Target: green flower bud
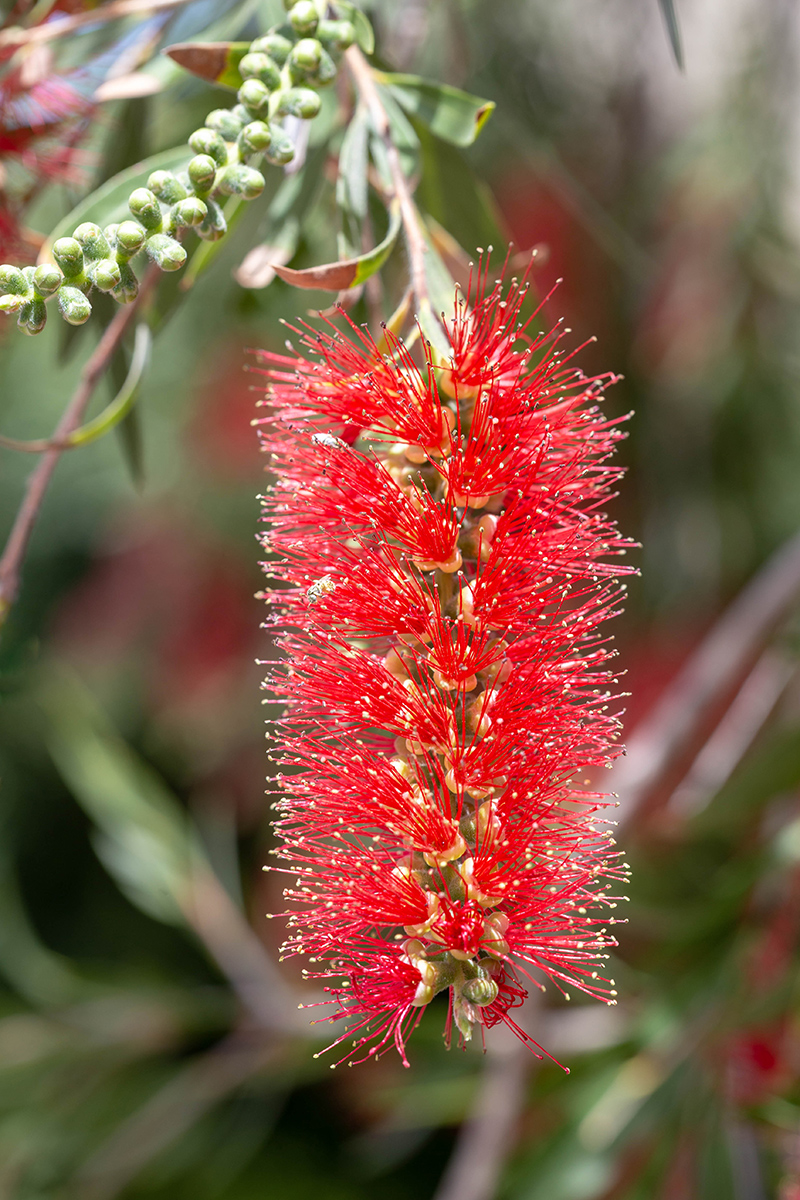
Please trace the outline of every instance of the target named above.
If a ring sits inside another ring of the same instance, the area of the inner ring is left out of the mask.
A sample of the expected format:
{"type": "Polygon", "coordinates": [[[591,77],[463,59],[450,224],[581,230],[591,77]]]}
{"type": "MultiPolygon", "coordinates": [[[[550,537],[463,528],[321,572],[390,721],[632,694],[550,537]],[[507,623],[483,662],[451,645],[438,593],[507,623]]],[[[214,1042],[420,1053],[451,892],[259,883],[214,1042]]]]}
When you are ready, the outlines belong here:
{"type": "Polygon", "coordinates": [[[120,276],[120,282],[113,288],[112,293],[113,297],[120,303],[129,303],[135,299],[139,290],[137,278],[131,266],[126,262],[119,262],[120,276]]]}
{"type": "Polygon", "coordinates": [[[321,60],[322,48],[320,42],[312,38],[304,38],[296,43],[291,53],[289,62],[290,68],[298,70],[305,75],[312,74],[318,69],[321,60]]]}
{"type": "Polygon", "coordinates": [[[106,258],[96,263],[90,270],[90,275],[93,283],[100,291],[107,292],[111,291],[120,284],[121,276],[120,266],[114,259],[106,258]]]}
{"type": "Polygon", "coordinates": [[[323,48],[320,58],[320,62],[316,72],[313,78],[315,85],[319,87],[328,85],[336,78],[337,72],[337,68],[335,63],[328,51],[323,48]]]}
{"type": "Polygon", "coordinates": [[[281,81],[280,71],[278,67],[267,55],[250,52],[240,61],[239,70],[244,79],[256,79],[263,83],[272,92],[280,87],[281,81]]]}
{"type": "Polygon", "coordinates": [[[143,247],[147,232],[135,221],[124,221],[117,226],[116,237],[117,259],[121,263],[134,256],[143,247]]]}
{"type": "Polygon", "coordinates": [[[192,227],[201,224],[207,213],[207,204],[197,197],[190,197],[179,202],[175,207],[175,214],[176,223],[180,226],[192,227]]]}
{"type": "Polygon", "coordinates": [[[219,167],[226,166],[228,159],[228,154],[224,139],[215,131],[209,128],[202,128],[193,132],[188,139],[189,145],[196,155],[206,155],[212,158],[219,167]]]}
{"type": "Polygon", "coordinates": [[[166,204],[174,204],[187,196],[187,190],[178,180],[172,172],[164,170],[159,170],[152,173],[148,179],[147,186],[158,198],[166,204]]]}
{"type": "Polygon", "coordinates": [[[180,243],[168,235],[160,233],[152,236],[145,242],[145,249],[149,257],[164,271],[172,271],[180,269],[186,261],[186,251],[180,243]]]}
{"type": "Polygon", "coordinates": [[[321,102],[317,93],[307,88],[291,88],[281,93],[277,113],[281,115],[291,115],[307,119],[311,119],[319,113],[321,102]]]}
{"type": "Polygon", "coordinates": [[[82,325],[87,321],[91,313],[91,304],[85,295],[78,289],[72,286],[62,285],[56,294],[57,303],[62,316],[70,325],[82,325]]]}
{"type": "Polygon", "coordinates": [[[284,165],[292,161],[294,157],[294,145],[289,135],[279,126],[271,124],[270,129],[272,137],[271,143],[265,152],[266,160],[274,165],[284,165]]]}
{"type": "Polygon", "coordinates": [[[242,104],[253,116],[257,117],[268,112],[270,93],[263,83],[255,79],[249,79],[244,82],[238,93],[238,98],[242,104]]]}
{"type": "MultiPolygon", "coordinates": [[[[34,335],[42,331],[46,323],[47,313],[45,302],[41,297],[34,297],[25,301],[19,311],[17,322],[18,326],[27,334],[34,335]]],[[[81,292],[77,293],[85,300],[81,292]]]]}
{"type": "Polygon", "coordinates": [[[490,1004],[496,999],[499,990],[496,982],[489,975],[481,976],[465,981],[461,990],[463,995],[469,1002],[482,1007],[490,1004]]]}
{"type": "Polygon", "coordinates": [[[162,213],[156,197],[148,188],[138,188],[133,191],[129,198],[128,204],[131,212],[148,231],[159,231],[162,226],[162,213]]]}
{"type": "Polygon", "coordinates": [[[288,11],[289,21],[296,32],[302,35],[312,34],[316,29],[319,21],[319,14],[313,0],[298,0],[288,11]]]}
{"type": "MultiPolygon", "coordinates": [[[[208,128],[217,132],[227,142],[235,141],[241,130],[243,122],[232,110],[224,109],[212,110],[207,117],[205,123],[208,128]]],[[[246,113],[243,120],[247,120],[246,113]]]]}
{"type": "Polygon", "coordinates": [[[33,278],[33,286],[38,295],[46,298],[56,292],[63,282],[62,272],[53,264],[45,263],[36,268],[33,278]]]}
{"type": "Polygon", "coordinates": [[[203,240],[214,242],[220,240],[227,231],[227,223],[221,208],[213,199],[206,200],[208,210],[207,214],[200,226],[196,227],[196,231],[203,240]]]}
{"type": "Polygon", "coordinates": [[[193,187],[198,194],[204,194],[212,189],[216,175],[216,164],[210,156],[202,154],[192,158],[188,165],[188,174],[193,187]]]}
{"type": "Polygon", "coordinates": [[[269,146],[272,138],[269,126],[264,121],[254,121],[245,126],[239,135],[238,142],[240,153],[244,156],[261,152],[269,146]]]}
{"type": "Polygon", "coordinates": [[[17,313],[28,301],[25,296],[17,294],[7,294],[0,296],[0,312],[7,314],[17,313]]]}
{"type": "Polygon", "coordinates": [[[80,225],[74,232],[74,238],[81,244],[86,258],[90,260],[96,260],[108,257],[110,253],[110,247],[100,227],[93,223],[87,222],[80,225]]]}
{"type": "Polygon", "coordinates": [[[345,50],[351,46],[355,40],[355,29],[349,21],[343,20],[320,20],[316,30],[316,37],[329,51],[340,52],[345,50]]]}
{"type": "Polygon", "coordinates": [[[77,240],[69,237],[57,239],[53,247],[53,255],[57,263],[67,278],[74,278],[83,275],[84,261],[83,249],[77,240]]]}
{"type": "Polygon", "coordinates": [[[10,293],[20,295],[24,295],[29,290],[24,276],[21,270],[14,266],[8,264],[4,264],[0,266],[0,293],[10,293]]]}
{"type": "Polygon", "coordinates": [[[241,104],[236,104],[230,111],[243,126],[251,121],[252,117],[248,109],[241,104]]]}
{"type": "Polygon", "coordinates": [[[279,67],[284,65],[292,48],[292,42],[278,33],[273,32],[257,39],[250,45],[250,52],[265,54],[275,62],[279,67]]]}
{"type": "Polygon", "coordinates": [[[222,175],[219,186],[222,193],[241,195],[244,199],[251,200],[260,195],[264,188],[265,182],[264,178],[259,171],[243,164],[232,164],[225,169],[222,175]]]}

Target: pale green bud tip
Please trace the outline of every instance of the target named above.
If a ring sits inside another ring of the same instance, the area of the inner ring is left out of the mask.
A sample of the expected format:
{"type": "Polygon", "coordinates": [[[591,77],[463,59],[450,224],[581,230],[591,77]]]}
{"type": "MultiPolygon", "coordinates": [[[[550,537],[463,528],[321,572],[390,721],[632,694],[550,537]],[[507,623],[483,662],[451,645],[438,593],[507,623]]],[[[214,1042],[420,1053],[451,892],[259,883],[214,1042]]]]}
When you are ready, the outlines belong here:
{"type": "Polygon", "coordinates": [[[247,154],[257,153],[266,149],[270,144],[272,136],[268,125],[262,121],[255,121],[246,125],[239,136],[240,149],[247,154]]]}
{"type": "Polygon", "coordinates": [[[93,223],[87,222],[80,225],[74,232],[74,238],[83,248],[85,255],[91,259],[106,258],[110,252],[110,247],[100,227],[93,223]]]}
{"type": "Polygon", "coordinates": [[[91,313],[91,304],[85,295],[75,287],[65,285],[60,287],[56,295],[58,306],[62,316],[70,325],[82,325],[87,321],[91,313]]]}
{"type": "Polygon", "coordinates": [[[348,21],[321,20],[316,31],[316,37],[329,49],[337,51],[343,51],[351,46],[355,40],[355,30],[352,24],[348,21]]]}
{"type": "Polygon", "coordinates": [[[242,164],[235,164],[226,168],[220,182],[220,190],[227,194],[237,194],[248,200],[254,199],[261,194],[265,185],[265,180],[259,171],[242,164]]]}
{"type": "Polygon", "coordinates": [[[313,72],[317,70],[321,61],[322,49],[320,42],[312,38],[304,38],[296,43],[291,55],[291,62],[306,72],[313,72]]]}
{"type": "Polygon", "coordinates": [[[98,262],[91,273],[94,285],[103,292],[111,291],[120,284],[121,276],[120,265],[112,259],[105,259],[98,262]]]}
{"type": "Polygon", "coordinates": [[[254,115],[259,115],[268,111],[270,93],[263,83],[255,79],[249,79],[244,82],[238,93],[238,97],[243,106],[254,115]]]}
{"type": "Polygon", "coordinates": [[[292,48],[292,42],[278,33],[270,33],[254,41],[250,47],[250,53],[261,53],[266,55],[270,58],[279,66],[283,66],[292,48]]]}
{"type": "Polygon", "coordinates": [[[201,154],[191,159],[188,165],[188,172],[191,183],[196,190],[203,192],[210,190],[213,186],[216,174],[216,165],[213,159],[205,154],[201,154]]]}
{"type": "Polygon", "coordinates": [[[0,312],[7,314],[12,314],[17,312],[26,304],[26,300],[23,295],[15,294],[7,294],[0,296],[0,312]]]}
{"type": "Polygon", "coordinates": [[[24,295],[28,289],[25,278],[21,270],[14,266],[8,264],[0,265],[0,293],[11,293],[19,295],[24,295]]]}
{"type": "Polygon", "coordinates": [[[172,271],[180,269],[186,261],[186,250],[173,238],[164,234],[156,234],[147,240],[145,247],[146,251],[153,261],[164,271],[172,271]]]}
{"type": "Polygon", "coordinates": [[[197,197],[191,197],[180,201],[176,206],[175,215],[178,223],[183,226],[195,226],[200,224],[204,219],[207,213],[207,205],[197,197]]]}
{"type": "Polygon", "coordinates": [[[271,126],[272,142],[265,152],[265,156],[272,165],[284,165],[292,161],[294,154],[294,146],[290,137],[280,126],[271,126]]]}
{"type": "Polygon", "coordinates": [[[146,188],[138,188],[132,192],[128,202],[131,213],[137,218],[147,230],[158,230],[162,223],[161,209],[154,193],[146,188]]]}
{"type": "Polygon", "coordinates": [[[116,234],[116,241],[118,252],[126,256],[131,256],[139,251],[144,243],[146,236],[145,230],[135,221],[124,221],[118,226],[116,234]]]}
{"type": "Polygon", "coordinates": [[[307,119],[312,119],[319,113],[321,102],[317,93],[308,88],[290,88],[281,94],[278,110],[278,115],[291,115],[307,119]]]}
{"type": "Polygon", "coordinates": [[[45,263],[36,268],[33,278],[33,285],[37,293],[44,298],[56,292],[63,281],[62,273],[55,264],[45,263]]]}
{"type": "Polygon", "coordinates": [[[237,114],[228,109],[218,109],[212,111],[206,118],[205,124],[210,129],[217,132],[225,141],[232,142],[236,140],[242,128],[242,122],[237,114]]]}
{"type": "Polygon", "coordinates": [[[75,238],[65,237],[57,240],[53,246],[53,256],[65,275],[72,276],[79,274],[83,269],[84,261],[83,250],[79,242],[75,238]]]}
{"type": "Polygon", "coordinates": [[[240,62],[239,69],[243,79],[258,79],[268,90],[273,91],[280,87],[281,82],[280,71],[278,67],[266,54],[249,52],[240,62]]]}
{"type": "Polygon", "coordinates": [[[303,34],[313,33],[316,29],[319,21],[319,14],[313,0],[298,0],[289,10],[289,20],[296,32],[303,34]]]}
{"type": "Polygon", "coordinates": [[[204,127],[193,132],[188,139],[189,146],[196,155],[206,155],[211,157],[219,167],[227,164],[227,150],[224,139],[217,132],[212,129],[204,127]]]}
{"type": "Polygon", "coordinates": [[[172,172],[164,170],[159,170],[152,173],[148,179],[147,188],[151,191],[161,200],[168,204],[173,204],[185,198],[188,190],[183,186],[172,172]]]}

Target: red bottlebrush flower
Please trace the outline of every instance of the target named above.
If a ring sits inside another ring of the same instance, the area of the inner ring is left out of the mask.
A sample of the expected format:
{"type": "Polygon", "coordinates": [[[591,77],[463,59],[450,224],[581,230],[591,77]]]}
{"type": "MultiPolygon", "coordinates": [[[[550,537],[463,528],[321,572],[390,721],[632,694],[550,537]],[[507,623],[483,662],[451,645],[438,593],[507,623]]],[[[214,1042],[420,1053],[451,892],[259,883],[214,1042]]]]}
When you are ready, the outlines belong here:
{"type": "Polygon", "coordinates": [[[405,1063],[405,1041],[436,992],[450,992],[447,1038],[453,1021],[465,1041],[475,1029],[503,1021],[530,1042],[509,1014],[544,977],[614,1003],[613,981],[602,979],[599,965],[613,945],[610,882],[626,874],[604,825],[608,798],[588,788],[588,773],[615,758],[619,721],[610,710],[613,654],[601,624],[617,612],[627,568],[609,563],[629,547],[603,510],[621,473],[608,460],[621,433],[597,406],[611,375],[587,379],[560,350],[561,334],[531,336],[520,315],[527,283],[485,291],[483,275],[472,311],[459,300],[449,331],[452,359],[440,365],[427,345],[421,367],[397,339],[384,354],[366,333],[302,332],[303,354],[264,356],[271,383],[263,439],[277,478],[264,503],[265,545],[271,552],[273,623],[288,616],[292,630],[279,639],[288,659],[267,684],[287,705],[281,724],[280,870],[293,877],[285,954],[308,954],[347,1027],[335,1044],[354,1038],[346,1058],[357,1062],[395,1045],[405,1063]]]}

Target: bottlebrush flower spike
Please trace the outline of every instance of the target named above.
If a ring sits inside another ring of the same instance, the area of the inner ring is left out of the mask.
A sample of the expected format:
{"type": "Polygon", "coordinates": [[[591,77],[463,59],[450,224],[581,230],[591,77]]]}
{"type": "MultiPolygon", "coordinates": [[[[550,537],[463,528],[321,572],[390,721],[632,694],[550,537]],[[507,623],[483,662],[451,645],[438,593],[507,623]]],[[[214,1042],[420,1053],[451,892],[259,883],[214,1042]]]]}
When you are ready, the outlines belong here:
{"type": "Polygon", "coordinates": [[[360,1061],[395,1045],[406,1065],[405,1041],[438,991],[449,992],[446,1038],[454,1022],[463,1039],[502,1020],[540,1052],[509,1014],[544,977],[614,1003],[613,981],[602,979],[599,966],[613,944],[613,882],[626,875],[603,821],[609,798],[590,788],[590,774],[616,757],[619,720],[610,710],[614,682],[604,621],[617,614],[626,568],[611,563],[629,547],[603,510],[621,473],[608,461],[621,432],[597,407],[610,375],[586,378],[559,347],[564,333],[532,336],[520,315],[528,283],[488,289],[481,271],[473,309],[458,300],[449,333],[453,357],[439,366],[427,346],[421,368],[401,341],[390,339],[387,355],[363,332],[301,332],[302,353],[264,356],[271,383],[263,437],[277,479],[264,503],[265,546],[275,553],[272,623],[288,619],[292,631],[278,638],[288,659],[267,684],[287,705],[280,727],[282,798],[277,802],[280,869],[291,877],[286,954],[306,954],[347,1026],[332,1045],[353,1040],[343,1060],[360,1061]]]}

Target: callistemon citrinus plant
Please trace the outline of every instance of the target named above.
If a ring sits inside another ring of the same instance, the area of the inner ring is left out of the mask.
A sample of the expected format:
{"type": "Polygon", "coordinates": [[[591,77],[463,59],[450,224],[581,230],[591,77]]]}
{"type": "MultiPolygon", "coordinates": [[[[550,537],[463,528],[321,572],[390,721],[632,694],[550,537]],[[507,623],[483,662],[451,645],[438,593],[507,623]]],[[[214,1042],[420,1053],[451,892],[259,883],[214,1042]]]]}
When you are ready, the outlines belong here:
{"type": "Polygon", "coordinates": [[[394,1044],[405,1062],[405,1041],[436,993],[448,992],[447,1041],[454,1022],[462,1037],[502,1021],[531,1041],[509,1014],[543,976],[614,1003],[613,981],[603,978],[615,879],[625,875],[601,812],[614,802],[589,787],[591,774],[618,754],[606,622],[620,602],[619,567],[608,562],[628,547],[602,509],[621,472],[607,461],[621,432],[597,408],[609,376],[586,378],[559,349],[560,334],[532,336],[520,313],[528,285],[483,287],[471,309],[460,300],[449,328],[452,358],[441,366],[429,346],[418,358],[391,336],[381,349],[367,334],[303,333],[301,356],[266,355],[271,381],[264,437],[276,481],[265,502],[266,544],[280,556],[271,598],[293,630],[280,639],[289,661],[269,684],[287,703],[281,727],[280,868],[290,874],[287,954],[305,954],[339,1008],[330,1019],[345,1019],[346,1059],[358,1061],[394,1044]]]}

